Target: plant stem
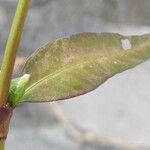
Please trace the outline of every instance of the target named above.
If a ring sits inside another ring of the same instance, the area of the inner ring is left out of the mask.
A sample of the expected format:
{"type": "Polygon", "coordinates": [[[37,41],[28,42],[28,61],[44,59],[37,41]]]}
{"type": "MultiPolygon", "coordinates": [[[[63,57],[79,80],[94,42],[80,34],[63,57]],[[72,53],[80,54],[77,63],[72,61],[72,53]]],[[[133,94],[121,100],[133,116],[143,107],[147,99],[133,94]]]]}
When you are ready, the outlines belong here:
{"type": "Polygon", "coordinates": [[[1,72],[0,77],[0,107],[6,104],[7,102],[7,98],[9,90],[12,74],[14,66],[17,50],[19,45],[23,28],[24,24],[28,9],[30,1],[31,0],[20,0],[18,1],[18,5],[16,11],[16,12],[12,25],[9,36],[7,42],[4,56],[2,64],[1,72]]]}
{"type": "Polygon", "coordinates": [[[4,140],[0,140],[0,150],[4,150],[5,146],[5,141],[4,140]]]}

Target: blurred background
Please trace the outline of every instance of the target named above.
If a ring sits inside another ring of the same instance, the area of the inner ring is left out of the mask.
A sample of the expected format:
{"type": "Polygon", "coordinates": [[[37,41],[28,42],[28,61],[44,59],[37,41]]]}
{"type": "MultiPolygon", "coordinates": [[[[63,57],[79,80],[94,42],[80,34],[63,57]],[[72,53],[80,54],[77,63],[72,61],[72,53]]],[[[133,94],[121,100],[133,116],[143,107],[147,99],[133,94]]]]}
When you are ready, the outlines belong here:
{"type": "MultiPolygon", "coordinates": [[[[150,150],[150,96],[150,60],[134,68],[111,78],[100,87],[94,91],[86,95],[69,100],[55,103],[37,104],[25,104],[21,105],[15,110],[13,118],[11,122],[10,133],[7,141],[6,150],[80,150],[150,150]]],[[[18,66],[24,62],[24,57],[28,57],[33,52],[44,44],[54,39],[80,32],[115,32],[126,35],[150,33],[150,0],[31,0],[31,4],[23,35],[17,60],[18,66]]],[[[0,53],[2,56],[12,19],[14,15],[17,2],[17,0],[0,0],[0,53]]],[[[19,76],[21,70],[16,66],[15,75],[13,76],[19,76]]]]}

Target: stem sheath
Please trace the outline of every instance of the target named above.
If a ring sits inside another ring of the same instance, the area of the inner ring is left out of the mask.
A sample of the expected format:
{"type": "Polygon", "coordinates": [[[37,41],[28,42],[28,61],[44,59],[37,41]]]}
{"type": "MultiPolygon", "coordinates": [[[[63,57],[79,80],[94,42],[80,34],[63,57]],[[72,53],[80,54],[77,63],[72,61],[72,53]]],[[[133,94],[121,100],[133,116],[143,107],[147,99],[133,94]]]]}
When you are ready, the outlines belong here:
{"type": "Polygon", "coordinates": [[[18,4],[12,25],[9,36],[7,42],[4,56],[2,64],[1,72],[0,77],[0,107],[5,105],[7,102],[7,98],[9,90],[12,74],[14,66],[17,51],[20,41],[22,32],[24,25],[25,20],[27,13],[30,1],[31,0],[19,0],[18,3],[18,4]]]}

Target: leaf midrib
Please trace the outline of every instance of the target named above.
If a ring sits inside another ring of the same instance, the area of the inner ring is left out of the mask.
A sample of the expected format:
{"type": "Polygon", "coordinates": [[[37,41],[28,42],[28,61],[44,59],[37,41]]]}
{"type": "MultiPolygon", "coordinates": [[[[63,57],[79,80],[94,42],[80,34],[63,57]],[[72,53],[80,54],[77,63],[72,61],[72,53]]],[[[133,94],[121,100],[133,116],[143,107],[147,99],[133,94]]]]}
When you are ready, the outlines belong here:
{"type": "MultiPolygon", "coordinates": [[[[53,79],[54,78],[60,74],[69,70],[70,70],[75,67],[79,67],[85,64],[89,64],[88,63],[96,61],[98,58],[97,59],[85,61],[77,64],[71,65],[73,66],[69,66],[65,68],[60,69],[57,71],[53,72],[53,73],[46,76],[41,79],[33,84],[29,87],[27,88],[25,94],[28,92],[37,85],[37,84],[42,82],[48,78],[49,78],[49,80],[53,79]]],[[[101,60],[104,60],[102,59],[106,57],[106,59],[107,59],[106,55],[105,57],[102,57],[101,60]]]]}

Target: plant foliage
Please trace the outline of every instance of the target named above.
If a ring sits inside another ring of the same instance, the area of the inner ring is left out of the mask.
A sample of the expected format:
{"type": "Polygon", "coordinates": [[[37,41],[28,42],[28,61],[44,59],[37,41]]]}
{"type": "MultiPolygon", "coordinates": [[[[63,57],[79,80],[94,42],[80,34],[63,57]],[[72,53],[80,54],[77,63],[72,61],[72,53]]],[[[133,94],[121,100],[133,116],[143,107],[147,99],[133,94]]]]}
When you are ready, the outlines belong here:
{"type": "Polygon", "coordinates": [[[59,39],[49,43],[41,48],[30,56],[25,65],[23,72],[25,74],[29,74],[30,78],[27,84],[25,92],[23,96],[18,102],[18,98],[16,103],[25,102],[43,102],[61,100],[66,99],[84,94],[93,90],[103,83],[108,79],[118,73],[122,72],[135,66],[145,61],[150,58],[150,35],[132,36],[123,36],[119,34],[111,33],[82,33],[60,39],[59,39]]]}

